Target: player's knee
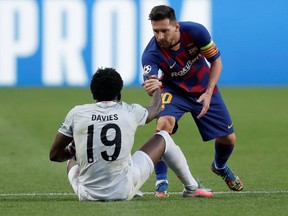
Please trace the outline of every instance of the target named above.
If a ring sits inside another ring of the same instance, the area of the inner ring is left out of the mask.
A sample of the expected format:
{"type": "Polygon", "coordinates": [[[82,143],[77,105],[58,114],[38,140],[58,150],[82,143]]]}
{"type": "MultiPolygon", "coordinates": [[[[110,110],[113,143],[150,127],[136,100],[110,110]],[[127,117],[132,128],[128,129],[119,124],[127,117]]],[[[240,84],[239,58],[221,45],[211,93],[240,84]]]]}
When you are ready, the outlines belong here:
{"type": "Polygon", "coordinates": [[[236,137],[235,133],[231,133],[233,134],[228,135],[228,140],[231,142],[229,143],[235,144],[236,142],[236,137]]]}
{"type": "Polygon", "coordinates": [[[69,173],[70,169],[75,166],[78,165],[76,161],[73,159],[71,159],[67,161],[67,173],[69,173]]]}
{"type": "Polygon", "coordinates": [[[175,118],[171,116],[162,116],[164,117],[160,117],[157,122],[157,130],[164,130],[168,132],[170,134],[172,134],[175,123],[175,118]]]}
{"type": "Polygon", "coordinates": [[[229,135],[217,138],[217,139],[220,143],[229,145],[233,144],[233,146],[236,142],[236,137],[235,133],[231,133],[233,134],[229,134],[229,135]]]}

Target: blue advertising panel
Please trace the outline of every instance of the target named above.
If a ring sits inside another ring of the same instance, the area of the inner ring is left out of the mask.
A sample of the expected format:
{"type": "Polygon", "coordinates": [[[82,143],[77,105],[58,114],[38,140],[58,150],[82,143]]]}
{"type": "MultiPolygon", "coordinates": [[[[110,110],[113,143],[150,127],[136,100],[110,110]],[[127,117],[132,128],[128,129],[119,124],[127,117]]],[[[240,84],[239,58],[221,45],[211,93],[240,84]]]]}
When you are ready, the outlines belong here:
{"type": "Polygon", "coordinates": [[[276,0],[272,4],[271,0],[230,0],[89,0],[0,0],[0,87],[37,86],[47,87],[52,86],[87,86],[92,75],[99,66],[114,67],[120,72],[126,86],[140,86],[142,79],[141,54],[152,35],[148,14],[153,6],[161,4],[171,5],[175,9],[178,20],[189,20],[199,22],[206,26],[222,53],[223,69],[219,84],[233,86],[277,86],[288,85],[288,71],[285,61],[287,57],[286,51],[288,39],[288,0],[276,0]]]}

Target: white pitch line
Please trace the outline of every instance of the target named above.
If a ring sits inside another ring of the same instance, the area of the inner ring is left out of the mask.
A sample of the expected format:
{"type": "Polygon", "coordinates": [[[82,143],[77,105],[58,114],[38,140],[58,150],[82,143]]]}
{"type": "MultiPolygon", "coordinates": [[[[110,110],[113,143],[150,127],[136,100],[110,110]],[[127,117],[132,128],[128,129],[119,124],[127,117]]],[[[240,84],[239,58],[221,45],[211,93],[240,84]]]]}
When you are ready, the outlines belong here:
{"type": "Polygon", "coordinates": [[[0,194],[0,197],[11,196],[71,196],[76,194],[73,193],[23,193],[15,194],[11,193],[9,194],[0,194]]]}
{"type": "MultiPolygon", "coordinates": [[[[288,191],[283,190],[280,190],[276,191],[242,191],[238,192],[234,191],[224,191],[212,192],[215,194],[284,194],[282,193],[286,194],[287,193],[288,195],[288,191]]],[[[182,192],[167,192],[170,194],[182,194],[182,192]]],[[[154,192],[143,192],[143,194],[154,194],[154,192]]]]}
{"type": "MultiPolygon", "coordinates": [[[[0,197],[19,196],[73,196],[76,194],[72,193],[18,193],[20,194],[14,193],[7,194],[9,193],[5,194],[0,194],[0,197]]],[[[214,192],[214,194],[288,194],[288,191],[284,190],[280,190],[276,191],[243,191],[239,192],[229,191],[224,191],[214,192]]],[[[155,193],[153,192],[143,192],[143,194],[153,195],[155,193]]],[[[182,194],[182,192],[169,192],[169,194],[182,194]]]]}

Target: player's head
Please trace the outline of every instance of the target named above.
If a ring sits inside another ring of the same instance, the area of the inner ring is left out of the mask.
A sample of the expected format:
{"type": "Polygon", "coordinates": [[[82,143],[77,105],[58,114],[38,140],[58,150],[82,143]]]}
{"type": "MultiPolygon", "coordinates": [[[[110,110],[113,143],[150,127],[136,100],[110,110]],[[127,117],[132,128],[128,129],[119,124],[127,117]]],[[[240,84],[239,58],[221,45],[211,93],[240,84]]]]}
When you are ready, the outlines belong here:
{"type": "Polygon", "coordinates": [[[159,5],[154,7],[153,7],[149,15],[149,20],[154,21],[161,21],[165,19],[169,19],[170,22],[176,22],[176,17],[174,9],[166,5],[159,5]]]}
{"type": "Polygon", "coordinates": [[[94,99],[97,101],[105,101],[120,100],[121,98],[121,91],[123,87],[123,81],[120,75],[115,69],[111,68],[99,68],[93,76],[90,85],[90,89],[94,99]]]}
{"type": "Polygon", "coordinates": [[[154,35],[160,47],[168,48],[179,42],[180,37],[179,34],[179,25],[176,19],[176,17],[174,9],[168,6],[164,5],[158,5],[160,6],[155,6],[151,11],[149,15],[149,20],[151,20],[151,22],[153,30],[154,35]]]}

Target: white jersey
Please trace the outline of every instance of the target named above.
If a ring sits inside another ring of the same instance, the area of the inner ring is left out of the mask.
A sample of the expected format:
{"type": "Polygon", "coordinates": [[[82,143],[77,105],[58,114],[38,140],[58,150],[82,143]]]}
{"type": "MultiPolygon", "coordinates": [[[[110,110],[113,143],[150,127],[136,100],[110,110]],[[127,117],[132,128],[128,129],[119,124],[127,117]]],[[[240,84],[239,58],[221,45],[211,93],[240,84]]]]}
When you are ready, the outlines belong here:
{"type": "Polygon", "coordinates": [[[97,200],[101,200],[126,199],[131,190],[131,180],[128,174],[131,168],[131,150],[134,142],[134,138],[137,127],[145,124],[148,114],[147,109],[137,104],[128,104],[124,102],[110,102],[100,102],[92,104],[80,105],[73,108],[67,115],[64,122],[59,129],[59,132],[69,137],[73,137],[76,148],[76,158],[79,165],[79,182],[90,196],[97,200]]]}

